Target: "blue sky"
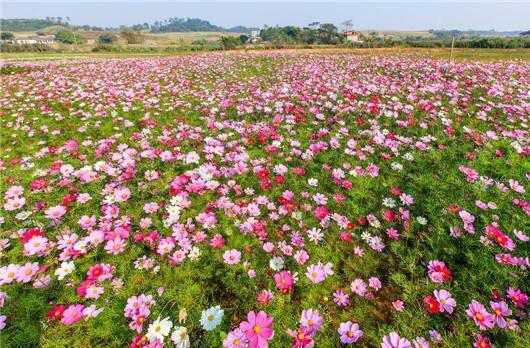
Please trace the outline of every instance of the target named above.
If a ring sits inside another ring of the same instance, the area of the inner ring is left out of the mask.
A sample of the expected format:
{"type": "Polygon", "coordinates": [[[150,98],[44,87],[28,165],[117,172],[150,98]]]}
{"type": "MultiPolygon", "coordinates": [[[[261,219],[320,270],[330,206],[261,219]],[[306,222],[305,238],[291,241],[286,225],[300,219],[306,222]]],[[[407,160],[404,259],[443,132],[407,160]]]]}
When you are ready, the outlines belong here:
{"type": "Polygon", "coordinates": [[[300,1],[283,2],[273,0],[257,2],[243,1],[236,2],[208,1],[183,2],[179,1],[154,2],[117,0],[113,1],[42,1],[8,0],[1,3],[1,18],[43,18],[47,16],[69,16],[73,24],[86,24],[102,26],[111,26],[128,25],[166,19],[170,17],[194,17],[208,20],[214,24],[226,27],[240,25],[260,27],[264,25],[285,25],[292,24],[302,26],[314,21],[327,22],[338,24],[348,19],[353,20],[355,29],[408,30],[447,29],[467,29],[526,30],[530,29],[530,1],[518,1],[512,2],[487,0],[477,1],[391,1],[354,2],[338,1],[332,2],[300,1]]]}

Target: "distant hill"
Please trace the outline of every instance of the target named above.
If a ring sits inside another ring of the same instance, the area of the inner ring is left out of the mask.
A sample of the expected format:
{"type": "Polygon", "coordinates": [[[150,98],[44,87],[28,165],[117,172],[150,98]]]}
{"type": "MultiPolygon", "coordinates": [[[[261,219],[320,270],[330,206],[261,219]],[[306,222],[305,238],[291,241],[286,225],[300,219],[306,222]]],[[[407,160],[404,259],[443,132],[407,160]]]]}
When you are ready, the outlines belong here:
{"type": "MultiPolygon", "coordinates": [[[[239,32],[241,33],[248,32],[252,29],[241,26],[238,26],[228,29],[212,24],[209,21],[197,18],[178,18],[174,17],[164,21],[157,21],[153,24],[149,26],[152,33],[165,32],[221,32],[225,31],[232,32],[239,32]]],[[[145,23],[143,26],[145,29],[145,23]]]]}
{"type": "Polygon", "coordinates": [[[429,33],[433,34],[436,38],[441,39],[456,37],[456,38],[465,37],[516,37],[521,33],[518,31],[505,31],[485,30],[458,30],[454,29],[450,30],[434,30],[430,29],[429,33]]]}
{"type": "Polygon", "coordinates": [[[54,19],[0,19],[0,29],[3,31],[17,32],[32,31],[38,31],[46,28],[51,26],[60,25],[68,25],[67,23],[61,22],[54,19]]]}

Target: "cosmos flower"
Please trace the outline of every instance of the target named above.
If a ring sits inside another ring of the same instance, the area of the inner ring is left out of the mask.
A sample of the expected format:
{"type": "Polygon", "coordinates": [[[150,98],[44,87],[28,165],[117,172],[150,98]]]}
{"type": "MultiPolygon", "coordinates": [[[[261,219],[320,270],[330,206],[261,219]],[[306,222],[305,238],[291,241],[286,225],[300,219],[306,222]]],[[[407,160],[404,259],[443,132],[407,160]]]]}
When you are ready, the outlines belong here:
{"type": "Polygon", "coordinates": [[[167,317],[161,320],[159,316],[153,323],[149,325],[146,335],[150,342],[157,340],[163,341],[167,335],[168,336],[173,325],[169,317],[167,317]]]}
{"type": "Polygon", "coordinates": [[[249,348],[268,348],[268,341],[274,337],[274,331],[271,327],[274,320],[272,317],[267,316],[267,314],[263,311],[258,312],[257,314],[253,311],[249,312],[247,317],[247,321],[243,321],[240,325],[240,329],[245,333],[245,335],[249,341],[249,348]]]}
{"type": "Polygon", "coordinates": [[[214,330],[218,326],[219,326],[222,320],[224,313],[220,306],[215,306],[203,311],[202,310],[200,322],[204,330],[209,331],[214,330]]]}
{"type": "Polygon", "coordinates": [[[340,323],[340,325],[338,331],[338,332],[340,336],[340,340],[342,343],[349,344],[355,343],[359,338],[363,336],[363,332],[364,331],[360,330],[358,323],[346,322],[340,323]]]}

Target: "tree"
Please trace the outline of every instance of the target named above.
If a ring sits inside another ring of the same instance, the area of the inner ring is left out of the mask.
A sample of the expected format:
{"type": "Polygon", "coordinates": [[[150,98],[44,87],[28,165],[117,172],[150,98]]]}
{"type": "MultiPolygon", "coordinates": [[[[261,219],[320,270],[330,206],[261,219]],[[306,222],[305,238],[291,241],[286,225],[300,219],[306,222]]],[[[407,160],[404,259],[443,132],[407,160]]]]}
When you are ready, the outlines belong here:
{"type": "Polygon", "coordinates": [[[112,44],[116,42],[117,41],[117,37],[115,35],[108,33],[104,33],[98,36],[98,43],[103,44],[112,44]]]}
{"type": "Polygon", "coordinates": [[[10,40],[14,38],[14,34],[10,32],[1,32],[0,35],[0,39],[3,40],[10,40]]]}
{"type": "Polygon", "coordinates": [[[129,29],[126,29],[121,32],[121,36],[126,40],[128,44],[139,44],[143,43],[144,39],[144,36],[138,31],[133,31],[129,29]]]}
{"type": "Polygon", "coordinates": [[[249,37],[247,35],[243,34],[242,33],[239,37],[240,42],[243,44],[247,43],[249,39],[249,37]]]}
{"type": "Polygon", "coordinates": [[[330,23],[328,23],[320,25],[319,32],[320,39],[323,44],[336,44],[341,42],[342,40],[342,35],[339,34],[336,26],[330,23]]]}
{"type": "Polygon", "coordinates": [[[83,38],[71,31],[60,31],[55,34],[56,41],[66,44],[81,44],[85,42],[84,38],[83,38]]]}
{"type": "Polygon", "coordinates": [[[353,30],[353,21],[350,19],[344,21],[340,24],[341,30],[342,32],[351,31],[353,30]]]}
{"type": "Polygon", "coordinates": [[[240,39],[238,37],[230,36],[221,36],[220,41],[221,48],[224,50],[232,50],[237,48],[241,43],[240,39]]]}

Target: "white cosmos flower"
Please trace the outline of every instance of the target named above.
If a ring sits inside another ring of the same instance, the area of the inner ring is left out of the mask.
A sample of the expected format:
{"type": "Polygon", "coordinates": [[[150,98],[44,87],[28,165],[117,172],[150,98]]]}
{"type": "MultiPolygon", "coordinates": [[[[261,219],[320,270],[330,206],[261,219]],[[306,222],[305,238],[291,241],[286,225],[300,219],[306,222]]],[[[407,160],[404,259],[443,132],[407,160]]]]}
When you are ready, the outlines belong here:
{"type": "Polygon", "coordinates": [[[284,260],[281,258],[277,256],[276,256],[272,258],[269,263],[271,269],[275,271],[278,271],[282,269],[284,265],[284,260]]]}
{"type": "Polygon", "coordinates": [[[417,222],[422,225],[426,225],[427,223],[427,219],[421,216],[418,216],[416,219],[417,222]]]}
{"type": "Polygon", "coordinates": [[[318,185],[318,179],[314,178],[310,178],[309,180],[308,178],[308,184],[313,187],[317,187],[318,185]]]}
{"type": "Polygon", "coordinates": [[[182,326],[177,326],[171,335],[171,339],[177,348],[186,348],[190,347],[190,342],[188,333],[187,328],[182,326]]]}
{"type": "Polygon", "coordinates": [[[196,260],[201,256],[201,252],[199,248],[195,246],[193,246],[190,251],[188,255],[188,258],[192,260],[196,260]]]}
{"type": "Polygon", "coordinates": [[[383,205],[390,208],[394,208],[396,205],[396,201],[392,198],[388,197],[383,200],[383,205]]]}
{"type": "Polygon", "coordinates": [[[164,342],[164,338],[169,335],[169,333],[173,325],[168,316],[161,321],[159,316],[149,327],[146,336],[150,342],[154,342],[157,339],[164,342]]]}
{"type": "Polygon", "coordinates": [[[66,262],[62,262],[61,266],[55,271],[55,275],[57,276],[59,280],[63,280],[64,278],[75,270],[75,265],[73,261],[68,262],[64,261],[66,262]]]}
{"type": "Polygon", "coordinates": [[[202,312],[200,322],[204,330],[209,331],[213,330],[214,329],[221,323],[224,312],[220,307],[221,306],[215,306],[203,311],[202,312]]]}

